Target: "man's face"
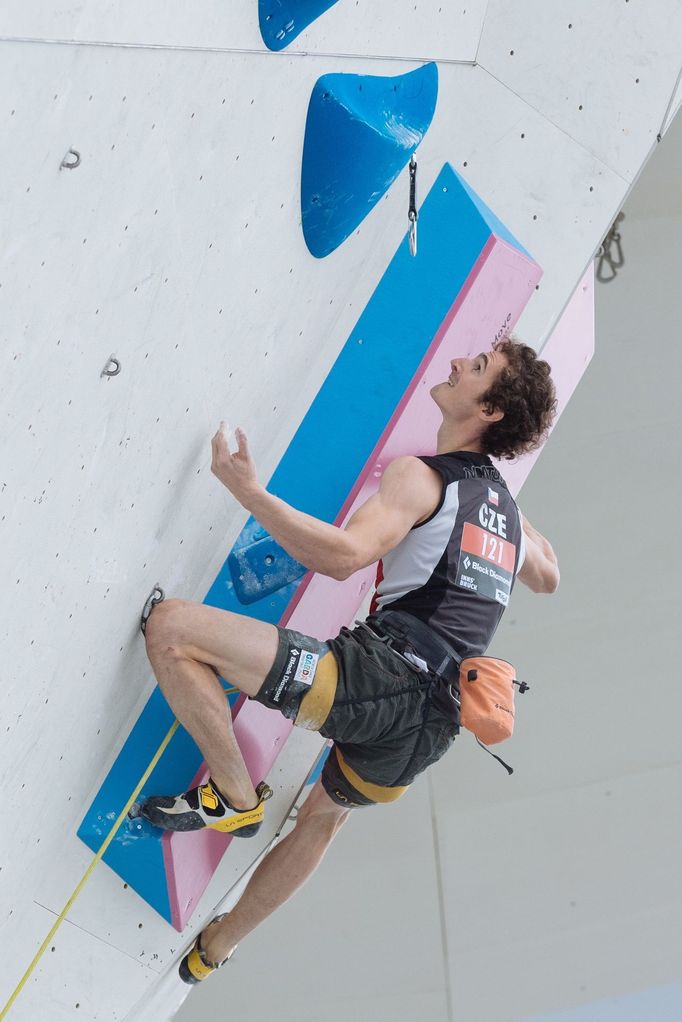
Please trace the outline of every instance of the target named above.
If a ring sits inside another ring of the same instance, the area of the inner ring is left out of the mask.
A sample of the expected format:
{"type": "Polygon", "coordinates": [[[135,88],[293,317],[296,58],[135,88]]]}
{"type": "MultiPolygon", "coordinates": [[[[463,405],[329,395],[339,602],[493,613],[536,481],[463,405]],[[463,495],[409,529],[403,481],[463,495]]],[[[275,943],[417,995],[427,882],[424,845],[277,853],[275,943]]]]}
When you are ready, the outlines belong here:
{"type": "Polygon", "coordinates": [[[432,388],[431,395],[445,417],[460,422],[470,417],[485,418],[485,412],[481,403],[481,399],[508,363],[505,355],[499,352],[490,351],[471,358],[458,358],[451,361],[451,371],[448,380],[432,388]]]}

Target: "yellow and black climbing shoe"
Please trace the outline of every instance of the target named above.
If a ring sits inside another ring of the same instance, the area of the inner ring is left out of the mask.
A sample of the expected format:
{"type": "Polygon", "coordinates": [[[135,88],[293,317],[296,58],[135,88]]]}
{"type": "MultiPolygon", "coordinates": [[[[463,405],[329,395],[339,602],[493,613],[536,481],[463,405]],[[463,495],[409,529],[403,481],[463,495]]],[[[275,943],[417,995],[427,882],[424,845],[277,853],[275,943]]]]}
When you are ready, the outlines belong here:
{"type": "MultiPolygon", "coordinates": [[[[234,955],[234,950],[221,962],[211,962],[207,957],[201,943],[201,939],[204,931],[201,932],[189,952],[185,955],[180,964],[179,969],[180,978],[186,983],[195,984],[202,981],[227,962],[234,955]]],[[[224,913],[214,918],[209,925],[218,922],[224,918],[229,913],[224,913]]]]}
{"type": "Polygon", "coordinates": [[[237,810],[219,790],[210,777],[206,783],[177,796],[151,796],[138,806],[134,815],[142,816],[161,829],[179,832],[195,831],[206,827],[240,837],[252,837],[259,830],[264,818],[264,802],[272,796],[272,790],[262,781],[255,790],[259,801],[253,809],[237,810]]]}

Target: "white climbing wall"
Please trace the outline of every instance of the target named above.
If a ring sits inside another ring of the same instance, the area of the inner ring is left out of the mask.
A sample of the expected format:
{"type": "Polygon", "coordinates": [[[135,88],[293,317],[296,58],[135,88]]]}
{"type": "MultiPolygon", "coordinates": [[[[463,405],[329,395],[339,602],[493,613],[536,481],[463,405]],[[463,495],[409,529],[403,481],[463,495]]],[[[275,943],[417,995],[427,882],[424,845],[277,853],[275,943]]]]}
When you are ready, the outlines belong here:
{"type": "MultiPolygon", "coordinates": [[[[546,273],[517,330],[539,349],[546,340],[679,102],[680,5],[674,0],[596,0],[572,4],[471,2],[465,8],[416,0],[342,0],[279,55],[267,52],[258,33],[255,0],[202,4],[44,3],[10,0],[0,9],[0,338],[2,451],[0,527],[3,824],[0,833],[0,1012],[91,858],[74,831],[153,686],[137,624],[141,606],[159,580],[168,594],[201,601],[246,517],[210,475],[210,438],[222,417],[246,427],[263,480],[269,478],[408,226],[406,171],[348,242],[324,261],[312,260],[302,240],[299,205],[300,165],[307,101],[318,76],[333,71],[392,76],[435,58],[441,78],[436,116],[418,153],[420,198],[449,160],[541,265],[546,273]],[[112,353],[122,365],[116,378],[100,377],[112,353]],[[80,167],[59,169],[69,148],[79,151],[80,167]]],[[[13,1020],[42,1018],[41,1005],[50,1001],[50,1020],[143,1018],[138,998],[155,1019],[177,1006],[177,991],[157,983],[180,945],[178,935],[100,865],[8,1015],[13,1020]]],[[[205,896],[204,914],[251,861],[246,851],[225,866],[205,896]]],[[[295,795],[299,776],[282,777],[282,807],[295,795]]],[[[290,760],[315,754],[292,745],[290,760]]]]}

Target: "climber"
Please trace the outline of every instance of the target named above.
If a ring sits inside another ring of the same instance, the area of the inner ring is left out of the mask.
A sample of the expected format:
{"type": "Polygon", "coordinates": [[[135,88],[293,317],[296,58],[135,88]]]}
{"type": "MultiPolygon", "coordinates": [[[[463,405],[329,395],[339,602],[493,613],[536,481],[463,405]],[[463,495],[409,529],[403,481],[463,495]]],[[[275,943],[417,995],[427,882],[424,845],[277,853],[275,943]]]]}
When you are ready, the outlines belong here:
{"type": "Polygon", "coordinates": [[[353,808],[394,801],[406,791],[412,780],[448,750],[459,730],[458,669],[461,658],[485,653],[505,609],[517,577],[536,593],[554,593],[560,580],[557,559],[548,541],[522,515],[490,457],[511,458],[539,446],[546,436],[557,407],[549,365],[513,336],[474,357],[452,359],[449,377],[432,388],[431,395],[442,415],[434,456],[399,457],[385,469],[379,489],[341,529],[304,514],[269,493],[259,482],[244,432],[237,430],[238,451],[230,453],[224,423],[212,439],[212,472],[290,555],[310,570],[342,581],[363,567],[379,562],[376,591],[367,619],[326,642],[238,614],[174,599],[159,603],[148,620],[146,636],[148,654],[160,686],[173,712],[199,745],[211,773],[208,781],[180,795],[150,796],[141,807],[142,815],[164,830],[185,831],[209,827],[241,838],[256,834],[264,817],[264,803],[271,793],[264,780],[254,788],[233,733],[220,676],[247,695],[334,742],[321,775],[298,814],[295,828],[263,859],[234,909],[210,922],[180,964],[180,974],[187,983],[198,983],[228,960],[238,943],[307,881],[353,808]]]}

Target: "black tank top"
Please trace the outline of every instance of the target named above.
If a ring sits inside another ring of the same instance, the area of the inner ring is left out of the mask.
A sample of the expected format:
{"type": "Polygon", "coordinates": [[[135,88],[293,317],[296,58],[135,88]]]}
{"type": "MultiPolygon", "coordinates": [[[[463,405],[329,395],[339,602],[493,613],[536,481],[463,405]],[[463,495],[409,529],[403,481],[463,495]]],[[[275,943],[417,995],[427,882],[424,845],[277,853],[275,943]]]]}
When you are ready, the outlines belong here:
{"type": "Polygon", "coordinates": [[[424,522],[413,527],[404,539],[380,561],[371,613],[388,609],[405,611],[424,621],[451,644],[461,656],[481,655],[487,649],[506,607],[525,553],[521,515],[502,477],[487,456],[471,452],[453,452],[419,459],[440,474],[443,481],[441,500],[433,514],[424,522]]]}

